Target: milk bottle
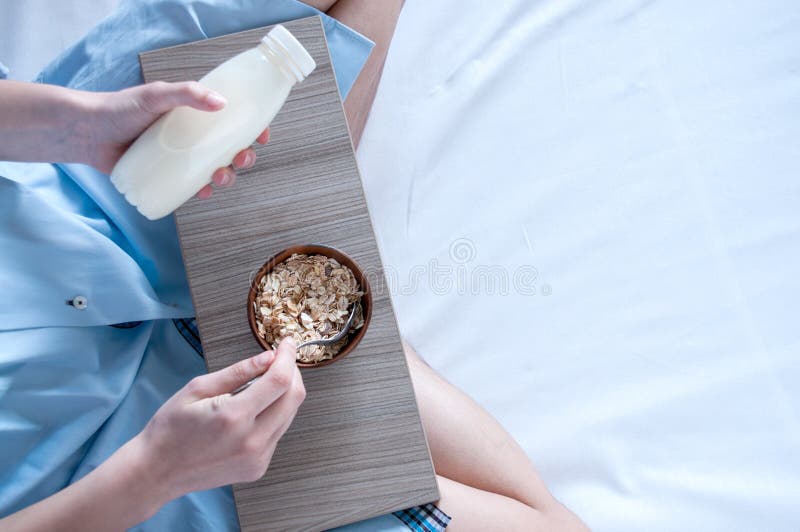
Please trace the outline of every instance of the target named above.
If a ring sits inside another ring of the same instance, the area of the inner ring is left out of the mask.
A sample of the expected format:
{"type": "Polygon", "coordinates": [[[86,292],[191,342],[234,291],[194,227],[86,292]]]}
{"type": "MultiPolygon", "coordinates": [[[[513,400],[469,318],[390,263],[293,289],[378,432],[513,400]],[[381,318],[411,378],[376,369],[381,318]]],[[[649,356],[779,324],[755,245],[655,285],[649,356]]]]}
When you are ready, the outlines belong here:
{"type": "Polygon", "coordinates": [[[269,32],[256,47],[239,54],[218,66],[198,81],[224,96],[228,102],[222,110],[211,112],[179,106],[158,119],[130,146],[111,172],[111,182],[148,219],[155,220],[171,213],[211,181],[211,175],[216,168],[229,165],[238,151],[247,146],[267,127],[281,108],[294,84],[305,79],[316,66],[311,56],[288,30],[279,25],[269,32]]]}

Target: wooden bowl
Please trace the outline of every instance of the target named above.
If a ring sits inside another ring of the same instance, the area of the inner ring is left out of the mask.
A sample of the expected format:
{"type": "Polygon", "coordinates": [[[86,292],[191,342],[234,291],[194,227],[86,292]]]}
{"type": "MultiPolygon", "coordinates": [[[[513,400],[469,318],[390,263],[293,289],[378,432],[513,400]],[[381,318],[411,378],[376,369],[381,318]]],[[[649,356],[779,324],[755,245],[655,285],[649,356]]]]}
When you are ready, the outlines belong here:
{"type": "Polygon", "coordinates": [[[278,253],[272,257],[258,270],[251,283],[247,299],[248,319],[251,331],[256,340],[264,350],[273,350],[272,346],[258,335],[254,306],[259,281],[278,264],[285,261],[294,254],[315,255],[322,255],[334,259],[351,270],[364,293],[361,299],[363,324],[361,328],[350,334],[348,341],[340,351],[332,358],[317,362],[305,362],[297,361],[297,366],[303,368],[322,367],[337,361],[341,359],[354,350],[363,337],[370,322],[372,310],[372,301],[370,287],[366,275],[354,260],[339,250],[325,245],[312,244],[292,246],[278,253]]]}

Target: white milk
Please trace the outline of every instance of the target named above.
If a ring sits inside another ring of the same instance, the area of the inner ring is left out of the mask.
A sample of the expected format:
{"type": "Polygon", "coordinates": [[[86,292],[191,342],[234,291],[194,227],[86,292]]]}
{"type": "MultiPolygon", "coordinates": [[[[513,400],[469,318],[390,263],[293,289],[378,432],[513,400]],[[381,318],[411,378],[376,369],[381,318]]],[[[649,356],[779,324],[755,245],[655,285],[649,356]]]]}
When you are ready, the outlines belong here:
{"type": "Polygon", "coordinates": [[[269,124],[281,108],[294,84],[304,79],[317,66],[310,55],[287,29],[278,25],[264,37],[259,45],[224,62],[198,81],[223,95],[228,103],[222,110],[212,112],[202,111],[183,106],[172,110],[153,123],[130,147],[112,170],[111,179],[116,188],[147,218],[154,220],[170,214],[210,182],[213,170],[230,164],[237,152],[250,144],[269,124]]]}

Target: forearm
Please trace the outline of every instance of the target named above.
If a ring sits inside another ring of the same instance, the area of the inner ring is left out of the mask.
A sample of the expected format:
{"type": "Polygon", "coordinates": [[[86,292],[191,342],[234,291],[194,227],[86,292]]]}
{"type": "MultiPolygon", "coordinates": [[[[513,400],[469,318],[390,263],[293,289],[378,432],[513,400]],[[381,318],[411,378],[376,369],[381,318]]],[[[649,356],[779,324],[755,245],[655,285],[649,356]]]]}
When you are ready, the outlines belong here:
{"type": "Polygon", "coordinates": [[[153,515],[159,507],[172,498],[163,479],[159,478],[160,472],[152,466],[152,462],[146,455],[139,436],[127,443],[96,469],[79,481],[50,497],[20,511],[0,521],[0,529],[8,532],[48,530],[71,531],[117,531],[129,528],[153,515]]]}
{"type": "Polygon", "coordinates": [[[87,159],[89,122],[91,94],[51,85],[5,81],[0,81],[0,160],[62,162],[82,162],[87,159]]]}

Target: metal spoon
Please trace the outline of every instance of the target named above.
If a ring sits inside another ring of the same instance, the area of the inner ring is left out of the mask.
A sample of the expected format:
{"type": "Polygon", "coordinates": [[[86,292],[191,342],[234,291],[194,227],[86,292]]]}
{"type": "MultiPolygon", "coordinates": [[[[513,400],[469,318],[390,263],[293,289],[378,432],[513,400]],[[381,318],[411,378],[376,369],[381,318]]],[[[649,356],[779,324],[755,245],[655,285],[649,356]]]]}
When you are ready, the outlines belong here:
{"type": "MultiPolygon", "coordinates": [[[[354,305],[345,324],[339,332],[333,336],[325,339],[311,340],[301,343],[297,348],[298,352],[303,347],[314,345],[319,345],[323,346],[335,344],[347,335],[354,320],[356,313],[357,305],[354,305]]],[[[261,376],[252,379],[231,392],[230,395],[236,395],[250,386],[257,379],[261,376]]]]}

